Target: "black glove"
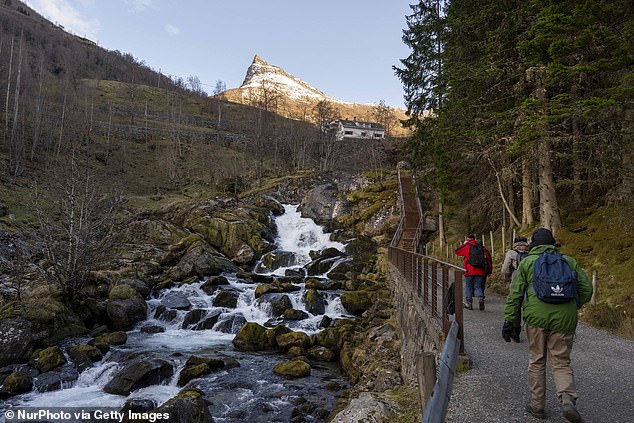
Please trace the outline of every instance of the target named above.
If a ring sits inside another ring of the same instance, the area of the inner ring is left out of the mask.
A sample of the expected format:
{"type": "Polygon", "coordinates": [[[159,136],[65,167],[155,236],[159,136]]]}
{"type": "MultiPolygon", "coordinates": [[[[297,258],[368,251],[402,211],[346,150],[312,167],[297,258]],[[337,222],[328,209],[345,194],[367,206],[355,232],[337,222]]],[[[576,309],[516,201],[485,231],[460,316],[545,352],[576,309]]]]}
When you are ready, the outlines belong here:
{"type": "Polygon", "coordinates": [[[512,321],[505,321],[503,326],[502,329],[502,336],[506,342],[510,342],[511,341],[511,337],[515,336],[515,329],[512,321]]]}

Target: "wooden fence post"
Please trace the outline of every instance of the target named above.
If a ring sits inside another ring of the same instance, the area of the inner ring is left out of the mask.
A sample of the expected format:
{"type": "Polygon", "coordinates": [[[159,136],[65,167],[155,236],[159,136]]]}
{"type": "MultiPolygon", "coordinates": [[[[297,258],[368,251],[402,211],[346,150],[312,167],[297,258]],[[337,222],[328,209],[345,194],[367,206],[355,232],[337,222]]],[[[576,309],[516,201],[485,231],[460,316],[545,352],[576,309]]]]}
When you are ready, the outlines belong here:
{"type": "Polygon", "coordinates": [[[591,305],[596,305],[597,286],[598,284],[598,272],[597,270],[593,270],[592,275],[592,283],[593,293],[591,299],[591,305]]]}
{"type": "Polygon", "coordinates": [[[493,232],[491,229],[490,233],[491,247],[491,254],[492,256],[495,255],[494,240],[493,236],[493,232]]]}

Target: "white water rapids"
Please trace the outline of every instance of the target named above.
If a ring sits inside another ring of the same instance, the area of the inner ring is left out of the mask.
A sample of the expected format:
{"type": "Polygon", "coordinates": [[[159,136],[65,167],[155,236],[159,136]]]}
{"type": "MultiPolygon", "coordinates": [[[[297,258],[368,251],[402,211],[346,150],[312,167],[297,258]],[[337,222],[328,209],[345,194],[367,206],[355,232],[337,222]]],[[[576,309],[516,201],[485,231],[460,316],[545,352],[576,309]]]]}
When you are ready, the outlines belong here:
{"type": "MultiPolygon", "coordinates": [[[[99,363],[81,373],[78,380],[59,390],[48,392],[32,392],[8,399],[4,404],[0,404],[0,422],[4,422],[4,411],[7,406],[32,407],[110,407],[121,408],[128,399],[149,399],[159,405],[177,394],[183,388],[176,386],[180,371],[189,356],[230,356],[240,361],[240,367],[212,373],[190,384],[199,386],[213,400],[210,410],[216,422],[289,420],[294,390],[296,395],[322,396],[316,402],[329,409],[334,408],[335,396],[323,388],[324,380],[337,380],[345,384],[334,365],[326,363],[314,363],[311,377],[293,381],[291,389],[286,381],[272,373],[271,368],[286,357],[280,355],[235,351],[231,342],[239,326],[227,333],[226,324],[222,332],[217,329],[225,322],[256,322],[262,325],[274,320],[270,312],[271,306],[263,298],[255,299],[256,284],[239,279],[235,274],[225,274],[229,284],[221,287],[238,295],[236,308],[214,307],[213,302],[219,290],[209,295],[201,288],[206,279],[164,290],[148,301],[148,319],[129,332],[127,343],[111,349],[99,363]],[[174,375],[167,383],[147,387],[133,392],[128,397],[104,393],[103,388],[113,377],[131,354],[164,359],[174,365],[174,375]],[[196,309],[204,310],[207,316],[220,312],[219,319],[212,329],[200,330],[182,329],[183,321],[188,312],[196,309]],[[192,306],[187,310],[173,310],[174,317],[168,321],[154,315],[161,303],[170,295],[185,297],[192,306]],[[164,332],[151,334],[140,331],[141,327],[150,324],[164,327],[164,332]],[[266,403],[267,413],[262,420],[256,417],[257,407],[263,408],[266,403]],[[241,416],[236,420],[230,416],[241,416]]],[[[266,274],[281,276],[289,269],[300,269],[311,261],[310,252],[333,248],[343,251],[345,246],[330,239],[330,235],[310,219],[301,217],[297,206],[286,205],[284,214],[275,219],[278,232],[276,243],[278,250],[296,254],[293,266],[278,268],[266,274]]],[[[294,309],[308,313],[307,319],[284,321],[289,328],[303,331],[309,334],[318,332],[320,323],[325,315],[333,319],[349,317],[341,304],[338,291],[320,291],[325,304],[325,313],[314,315],[308,312],[304,300],[306,290],[302,281],[297,291],[276,295],[287,295],[294,309]]],[[[72,343],[84,343],[89,339],[73,339],[72,343]]],[[[333,261],[333,266],[345,259],[333,261]]]]}

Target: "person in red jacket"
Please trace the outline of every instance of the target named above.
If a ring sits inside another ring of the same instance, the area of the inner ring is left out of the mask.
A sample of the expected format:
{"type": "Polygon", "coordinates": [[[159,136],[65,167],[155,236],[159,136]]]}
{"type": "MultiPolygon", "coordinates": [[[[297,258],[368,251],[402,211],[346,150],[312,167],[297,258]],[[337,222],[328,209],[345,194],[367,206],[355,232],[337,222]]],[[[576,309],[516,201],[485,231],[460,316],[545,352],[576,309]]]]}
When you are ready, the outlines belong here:
{"type": "Polygon", "coordinates": [[[469,234],[466,238],[465,242],[458,247],[455,251],[456,255],[464,257],[463,261],[463,265],[465,269],[465,300],[464,307],[469,310],[473,310],[473,297],[475,296],[478,302],[478,307],[480,311],[485,309],[484,299],[485,297],[484,293],[486,278],[492,272],[492,260],[489,252],[482,244],[477,241],[474,234],[469,234]]]}

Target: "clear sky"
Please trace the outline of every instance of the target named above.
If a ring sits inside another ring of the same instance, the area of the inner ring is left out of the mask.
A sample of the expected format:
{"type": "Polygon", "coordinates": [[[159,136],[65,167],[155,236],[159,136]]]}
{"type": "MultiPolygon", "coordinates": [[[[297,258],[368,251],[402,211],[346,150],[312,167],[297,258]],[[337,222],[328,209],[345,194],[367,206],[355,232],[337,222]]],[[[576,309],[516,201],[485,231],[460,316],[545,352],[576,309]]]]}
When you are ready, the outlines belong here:
{"type": "Polygon", "coordinates": [[[383,99],[391,107],[404,107],[402,85],[391,68],[410,53],[401,40],[406,15],[410,13],[410,0],[77,0],[26,0],[28,5],[50,20],[60,24],[75,34],[89,38],[105,48],[131,54],[152,68],[167,74],[185,78],[190,75],[198,76],[207,92],[211,93],[217,80],[225,81],[227,88],[239,87],[255,54],[321,90],[328,95],[344,101],[358,103],[376,103],[383,99]]]}

